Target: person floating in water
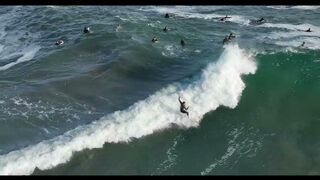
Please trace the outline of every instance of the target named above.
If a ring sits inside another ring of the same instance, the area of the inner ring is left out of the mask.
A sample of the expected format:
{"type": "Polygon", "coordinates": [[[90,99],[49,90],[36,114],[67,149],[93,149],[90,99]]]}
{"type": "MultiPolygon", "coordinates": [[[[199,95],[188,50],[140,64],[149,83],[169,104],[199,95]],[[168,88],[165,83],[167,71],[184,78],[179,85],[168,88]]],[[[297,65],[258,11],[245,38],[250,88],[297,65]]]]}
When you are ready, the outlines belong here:
{"type": "Polygon", "coordinates": [[[64,41],[63,40],[59,40],[55,42],[55,45],[63,45],[64,43],[64,41]]]}
{"type": "Polygon", "coordinates": [[[250,22],[251,24],[256,25],[260,25],[266,22],[267,21],[263,18],[258,19],[260,20],[255,20],[250,22]]]}
{"type": "Polygon", "coordinates": [[[157,42],[159,40],[154,36],[152,40],[153,43],[157,42]]]}
{"type": "Polygon", "coordinates": [[[309,29],[304,32],[312,32],[310,27],[309,29]]]}
{"type": "Polygon", "coordinates": [[[167,12],[165,15],[165,18],[169,18],[169,14],[167,12]]]}
{"type": "Polygon", "coordinates": [[[182,39],[181,38],[180,44],[183,46],[185,46],[185,41],[182,39]]]}
{"type": "Polygon", "coordinates": [[[224,21],[228,19],[226,18],[232,18],[230,17],[226,15],[226,16],[221,18],[220,21],[224,21]]]}
{"type": "Polygon", "coordinates": [[[169,29],[168,29],[166,25],[165,28],[163,30],[164,32],[168,32],[169,29]]]}
{"type": "Polygon", "coordinates": [[[299,47],[304,47],[305,43],[304,41],[299,47]]]}
{"type": "Polygon", "coordinates": [[[231,42],[231,40],[232,40],[237,37],[234,35],[232,34],[234,33],[230,33],[229,36],[225,36],[225,37],[223,41],[223,45],[224,44],[231,42]]]}
{"type": "Polygon", "coordinates": [[[180,95],[178,99],[179,100],[180,106],[180,112],[183,113],[187,114],[188,118],[189,116],[189,114],[187,110],[190,108],[188,107],[186,107],[185,101],[181,101],[180,95]]]}
{"type": "Polygon", "coordinates": [[[230,33],[230,35],[228,37],[229,40],[233,40],[232,39],[237,37],[234,35],[232,34],[234,33],[230,33]]]}
{"type": "Polygon", "coordinates": [[[83,32],[86,33],[84,34],[91,33],[90,27],[86,26],[85,25],[83,32]]]}
{"type": "Polygon", "coordinates": [[[260,19],[256,22],[261,23],[265,21],[264,18],[262,18],[260,19]]]}

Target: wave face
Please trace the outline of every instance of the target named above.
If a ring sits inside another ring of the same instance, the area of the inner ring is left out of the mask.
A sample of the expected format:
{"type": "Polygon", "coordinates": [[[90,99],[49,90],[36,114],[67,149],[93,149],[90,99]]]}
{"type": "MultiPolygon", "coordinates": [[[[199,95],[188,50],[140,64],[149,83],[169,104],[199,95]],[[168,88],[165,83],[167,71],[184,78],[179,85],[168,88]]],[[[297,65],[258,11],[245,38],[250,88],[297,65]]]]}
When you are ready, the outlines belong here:
{"type": "Polygon", "coordinates": [[[246,84],[241,80],[241,75],[254,74],[257,68],[257,65],[252,56],[241,49],[236,45],[228,45],[225,49],[216,63],[210,63],[203,71],[200,78],[194,82],[186,85],[178,83],[169,85],[169,86],[157,92],[146,99],[135,103],[127,109],[122,111],[118,111],[103,117],[96,121],[88,125],[78,127],[62,135],[50,140],[43,141],[35,145],[31,146],[0,156],[0,174],[5,175],[9,175],[13,174],[20,175],[31,174],[37,168],[43,170],[52,168],[62,163],[69,161],[73,153],[85,149],[102,148],[105,143],[111,143],[128,142],[134,138],[139,138],[170,127],[173,123],[184,128],[196,127],[202,118],[207,112],[212,111],[222,105],[231,108],[236,108],[246,84]],[[180,94],[190,107],[190,119],[179,112],[179,104],[177,99],[180,94]]]}

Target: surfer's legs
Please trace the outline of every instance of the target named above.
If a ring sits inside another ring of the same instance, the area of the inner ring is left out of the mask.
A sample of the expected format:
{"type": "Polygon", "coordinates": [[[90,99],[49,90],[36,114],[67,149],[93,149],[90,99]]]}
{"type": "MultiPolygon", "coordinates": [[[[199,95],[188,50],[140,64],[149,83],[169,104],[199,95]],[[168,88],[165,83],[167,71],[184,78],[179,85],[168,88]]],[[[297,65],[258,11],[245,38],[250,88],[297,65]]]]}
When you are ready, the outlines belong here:
{"type": "Polygon", "coordinates": [[[189,117],[189,113],[185,110],[181,110],[181,112],[187,114],[188,118],[189,117]]]}

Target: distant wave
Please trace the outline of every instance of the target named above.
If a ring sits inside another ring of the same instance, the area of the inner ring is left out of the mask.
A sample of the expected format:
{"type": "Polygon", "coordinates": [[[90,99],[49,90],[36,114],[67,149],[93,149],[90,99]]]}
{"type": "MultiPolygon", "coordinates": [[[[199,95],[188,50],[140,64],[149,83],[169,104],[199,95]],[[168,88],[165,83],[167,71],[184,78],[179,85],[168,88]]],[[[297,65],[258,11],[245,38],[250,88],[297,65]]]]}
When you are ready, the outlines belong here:
{"type": "Polygon", "coordinates": [[[316,33],[319,34],[320,32],[320,27],[310,24],[298,24],[298,25],[282,23],[266,23],[259,26],[257,27],[265,27],[278,28],[291,30],[298,31],[299,31],[301,35],[301,33],[308,34],[312,34],[316,33]],[[310,29],[314,32],[303,32],[309,28],[312,28],[310,29]]]}
{"type": "MultiPolygon", "coordinates": [[[[212,13],[206,14],[202,13],[194,12],[189,9],[183,8],[177,8],[159,7],[153,7],[155,8],[145,9],[143,10],[148,11],[155,11],[163,14],[168,13],[174,14],[175,16],[187,18],[191,18],[208,19],[215,19],[220,22],[220,18],[224,17],[225,15],[218,14],[212,13]]],[[[227,20],[227,21],[237,23],[243,25],[249,25],[250,21],[249,18],[243,16],[235,15],[229,15],[231,14],[227,15],[232,17],[227,20]]]]}
{"type": "Polygon", "coordinates": [[[320,6],[266,6],[269,8],[282,10],[285,9],[294,9],[309,10],[316,10],[320,8],[320,6]]]}
{"type": "MultiPolygon", "coordinates": [[[[306,43],[304,49],[310,49],[314,50],[316,49],[320,49],[320,45],[319,41],[320,35],[320,27],[310,24],[301,24],[297,25],[289,24],[279,24],[267,23],[260,26],[265,27],[279,28],[279,30],[274,31],[269,34],[265,36],[263,36],[263,38],[267,38],[271,40],[273,40],[274,44],[278,44],[277,45],[290,47],[290,48],[299,46],[304,42],[306,43]],[[309,28],[311,28],[312,32],[304,32],[309,28]],[[282,29],[287,29],[284,31],[280,29],[282,29]]],[[[295,52],[297,50],[292,49],[288,49],[293,51],[295,52]]]]}

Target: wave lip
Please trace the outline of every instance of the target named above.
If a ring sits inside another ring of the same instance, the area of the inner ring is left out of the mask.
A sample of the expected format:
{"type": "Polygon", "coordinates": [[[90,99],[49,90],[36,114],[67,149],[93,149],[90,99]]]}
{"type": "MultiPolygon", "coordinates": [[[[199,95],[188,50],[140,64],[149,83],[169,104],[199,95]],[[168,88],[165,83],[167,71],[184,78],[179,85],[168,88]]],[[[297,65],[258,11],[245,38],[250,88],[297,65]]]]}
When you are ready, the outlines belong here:
{"type": "Polygon", "coordinates": [[[242,75],[251,74],[255,73],[257,66],[252,56],[248,54],[236,45],[227,45],[216,63],[211,63],[204,69],[200,78],[191,84],[185,85],[178,83],[172,84],[167,87],[162,89],[144,100],[138,101],[127,109],[122,111],[117,111],[101,118],[88,125],[80,126],[58,137],[18,150],[0,156],[0,174],[4,175],[8,175],[12,174],[19,175],[31,174],[37,168],[44,170],[52,168],[60,164],[68,162],[72,156],[73,152],[81,151],[85,149],[100,148],[106,143],[111,143],[128,142],[134,138],[139,138],[170,127],[173,123],[185,128],[196,127],[204,115],[208,112],[214,110],[221,105],[231,108],[235,108],[239,101],[240,97],[245,85],[241,78],[242,75]],[[179,112],[178,94],[183,95],[183,99],[191,106],[189,110],[191,119],[188,119],[185,115],[179,112]]]}

